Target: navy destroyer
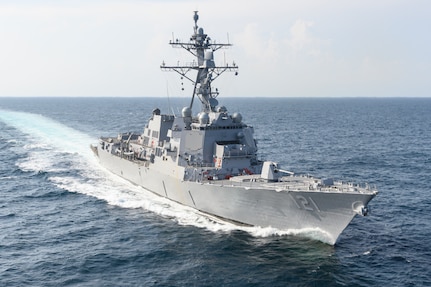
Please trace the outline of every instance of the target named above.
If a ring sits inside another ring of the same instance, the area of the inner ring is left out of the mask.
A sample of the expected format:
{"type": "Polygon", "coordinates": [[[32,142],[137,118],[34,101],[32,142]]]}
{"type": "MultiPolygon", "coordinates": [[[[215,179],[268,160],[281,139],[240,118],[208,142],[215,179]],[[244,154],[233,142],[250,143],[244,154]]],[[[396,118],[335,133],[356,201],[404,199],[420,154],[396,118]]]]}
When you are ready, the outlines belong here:
{"type": "Polygon", "coordinates": [[[171,40],[170,45],[184,49],[194,56],[194,61],[183,65],[169,65],[163,62],[161,66],[162,70],[173,71],[194,84],[190,105],[183,108],[180,116],[164,114],[156,107],[142,133],[124,133],[111,137],[101,137],[97,146],[91,146],[102,165],[112,172],[154,193],[213,216],[238,224],[289,230],[305,231],[309,230],[321,232],[323,241],[330,244],[335,244],[339,236],[356,215],[366,215],[368,211],[367,204],[377,193],[376,189],[367,185],[357,185],[336,181],[332,179],[320,179],[308,176],[297,175],[290,171],[283,170],[277,162],[259,160],[253,127],[244,123],[241,114],[237,112],[230,114],[225,106],[218,104],[218,89],[213,89],[212,82],[226,71],[237,73],[238,67],[235,63],[216,65],[213,54],[218,50],[232,45],[228,43],[216,43],[197,24],[199,16],[194,12],[194,31],[189,41],[171,40]],[[192,107],[200,100],[200,111],[193,116],[192,107]],[[196,73],[195,77],[189,75],[196,73]]]}

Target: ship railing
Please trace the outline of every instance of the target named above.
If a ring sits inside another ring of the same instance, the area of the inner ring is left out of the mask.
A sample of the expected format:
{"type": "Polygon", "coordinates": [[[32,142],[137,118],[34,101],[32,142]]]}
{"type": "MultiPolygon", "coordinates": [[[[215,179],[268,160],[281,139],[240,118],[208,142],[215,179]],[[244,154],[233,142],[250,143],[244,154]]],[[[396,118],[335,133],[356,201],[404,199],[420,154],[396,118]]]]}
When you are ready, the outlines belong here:
{"type": "Polygon", "coordinates": [[[301,179],[299,177],[298,180],[284,181],[265,182],[260,180],[254,180],[239,182],[226,179],[220,180],[207,180],[203,179],[201,182],[211,184],[217,184],[223,186],[232,186],[243,187],[246,189],[273,189],[279,192],[284,191],[312,191],[330,192],[343,193],[362,193],[377,192],[377,189],[375,185],[372,186],[368,184],[361,185],[357,184],[348,183],[340,182],[334,182],[334,185],[328,186],[317,185],[313,185],[310,181],[297,181],[301,179]]]}

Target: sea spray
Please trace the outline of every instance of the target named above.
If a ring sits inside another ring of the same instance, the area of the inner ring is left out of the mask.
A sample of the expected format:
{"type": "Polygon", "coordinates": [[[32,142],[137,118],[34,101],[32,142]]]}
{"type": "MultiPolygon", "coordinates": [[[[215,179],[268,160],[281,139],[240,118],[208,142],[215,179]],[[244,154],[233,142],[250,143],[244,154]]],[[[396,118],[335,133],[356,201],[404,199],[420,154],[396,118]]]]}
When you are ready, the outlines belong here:
{"type": "Polygon", "coordinates": [[[156,195],[121,178],[107,171],[98,164],[89,147],[95,140],[91,137],[79,131],[44,116],[30,113],[0,110],[0,120],[23,133],[22,148],[27,152],[27,156],[16,163],[19,168],[25,171],[42,172],[48,173],[48,180],[58,187],[70,192],[74,192],[89,195],[105,201],[109,204],[125,208],[141,208],[173,220],[182,225],[204,228],[212,232],[223,232],[228,233],[238,229],[256,237],[283,236],[288,235],[300,235],[326,242],[331,242],[331,238],[324,231],[317,229],[282,230],[269,227],[256,227],[240,226],[200,212],[194,209],[174,202],[156,195]],[[75,171],[72,176],[66,173],[71,170],[75,171]]]}

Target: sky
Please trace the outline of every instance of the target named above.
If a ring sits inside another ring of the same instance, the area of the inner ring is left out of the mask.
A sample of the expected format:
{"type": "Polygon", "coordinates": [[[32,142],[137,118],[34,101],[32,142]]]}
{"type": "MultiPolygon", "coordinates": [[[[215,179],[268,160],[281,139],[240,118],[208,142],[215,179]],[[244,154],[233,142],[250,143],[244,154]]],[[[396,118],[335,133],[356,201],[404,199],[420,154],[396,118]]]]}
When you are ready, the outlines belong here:
{"type": "Polygon", "coordinates": [[[177,74],[160,71],[162,61],[172,64],[191,62],[194,58],[187,52],[170,46],[169,41],[174,38],[187,41],[193,32],[193,11],[199,10],[199,25],[217,43],[229,42],[234,45],[229,49],[219,50],[215,55],[215,62],[219,64],[235,62],[239,67],[239,74],[225,73],[213,83],[222,96],[231,97],[431,97],[431,1],[427,0],[258,0],[204,0],[199,1],[175,0],[76,0],[72,1],[36,0],[0,0],[0,97],[166,97],[190,97],[192,90],[191,82],[183,82],[177,74]]]}

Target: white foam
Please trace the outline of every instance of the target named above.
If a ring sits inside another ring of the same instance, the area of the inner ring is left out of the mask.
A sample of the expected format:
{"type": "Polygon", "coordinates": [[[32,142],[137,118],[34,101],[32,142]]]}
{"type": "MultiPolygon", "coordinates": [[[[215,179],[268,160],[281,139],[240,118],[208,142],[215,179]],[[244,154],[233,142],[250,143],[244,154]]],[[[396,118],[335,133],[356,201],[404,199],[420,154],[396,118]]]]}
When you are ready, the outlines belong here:
{"type": "Polygon", "coordinates": [[[299,235],[333,244],[332,239],[327,233],[319,229],[281,230],[270,227],[249,227],[239,226],[208,215],[158,196],[119,177],[108,172],[99,165],[89,148],[89,144],[96,140],[87,135],[41,115],[20,112],[0,111],[0,119],[7,124],[16,128],[28,136],[21,141],[26,144],[22,146],[28,153],[28,157],[16,163],[21,169],[32,171],[61,172],[67,169],[57,167],[63,163],[67,163],[68,168],[72,168],[78,173],[73,176],[64,176],[52,175],[48,179],[58,187],[71,192],[81,193],[104,200],[109,204],[125,208],[141,208],[174,220],[181,225],[195,226],[199,228],[204,228],[213,232],[231,232],[235,230],[242,230],[256,237],[264,237],[294,235],[299,235]]]}
{"type": "Polygon", "coordinates": [[[16,164],[21,170],[26,171],[33,171],[40,172],[38,171],[48,172],[61,171],[53,167],[55,166],[54,165],[53,160],[51,157],[44,156],[45,152],[30,152],[27,157],[28,158],[21,159],[16,162],[16,164]]]}
{"type": "Polygon", "coordinates": [[[78,153],[84,156],[91,157],[91,152],[88,147],[90,143],[94,142],[94,139],[85,134],[71,128],[44,116],[36,114],[12,111],[0,110],[0,119],[7,124],[16,128],[29,136],[28,140],[30,141],[26,146],[27,148],[32,145],[40,145],[42,148],[53,147],[58,151],[67,152],[78,153]]]}

